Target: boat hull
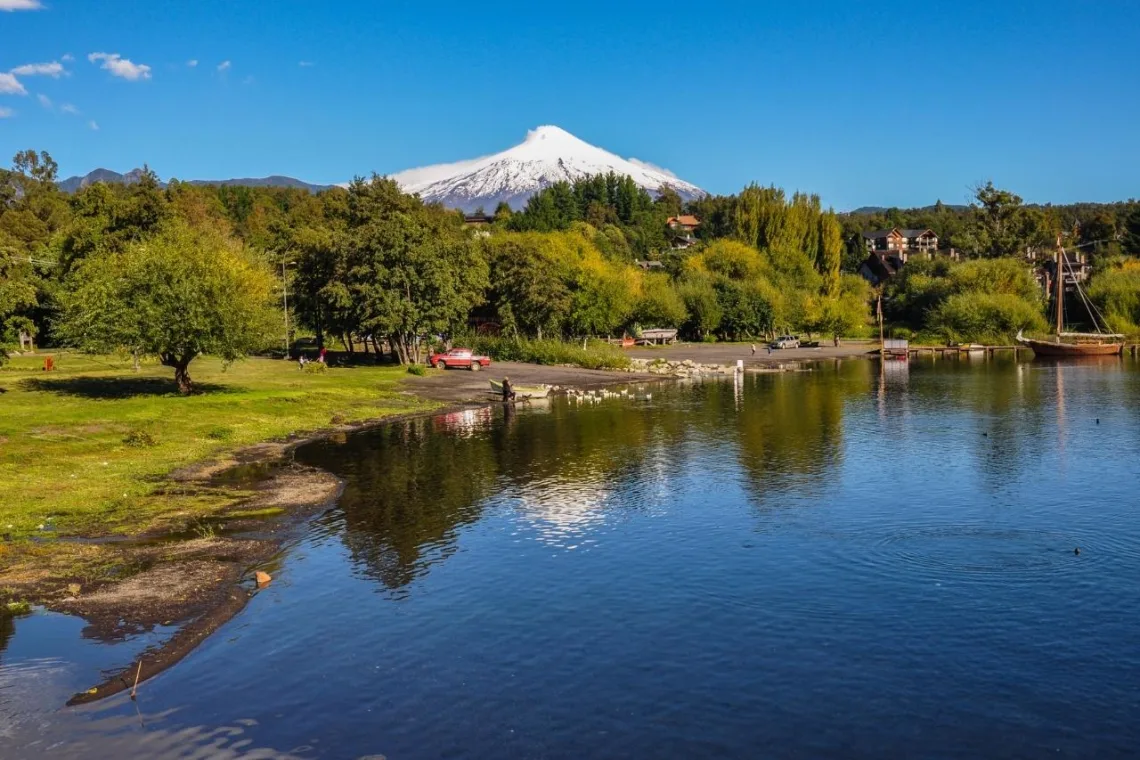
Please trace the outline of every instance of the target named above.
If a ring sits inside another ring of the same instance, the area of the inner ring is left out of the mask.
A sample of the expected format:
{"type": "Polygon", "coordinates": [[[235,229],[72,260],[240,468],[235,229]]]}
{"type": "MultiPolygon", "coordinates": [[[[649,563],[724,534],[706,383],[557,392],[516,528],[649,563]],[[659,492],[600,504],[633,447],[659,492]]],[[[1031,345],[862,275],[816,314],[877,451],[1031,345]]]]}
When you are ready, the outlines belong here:
{"type": "MultiPolygon", "coordinates": [[[[542,385],[538,386],[529,386],[523,385],[513,387],[516,398],[521,400],[530,399],[546,398],[550,392],[550,387],[542,385]]],[[[501,395],[502,391],[502,382],[491,380],[489,382],[491,392],[496,394],[501,395]]]]}
{"type": "Polygon", "coordinates": [[[1032,349],[1035,355],[1046,357],[1083,357],[1120,355],[1125,347],[1120,343],[1068,343],[1037,340],[1018,336],[1018,342],[1032,349]]]}

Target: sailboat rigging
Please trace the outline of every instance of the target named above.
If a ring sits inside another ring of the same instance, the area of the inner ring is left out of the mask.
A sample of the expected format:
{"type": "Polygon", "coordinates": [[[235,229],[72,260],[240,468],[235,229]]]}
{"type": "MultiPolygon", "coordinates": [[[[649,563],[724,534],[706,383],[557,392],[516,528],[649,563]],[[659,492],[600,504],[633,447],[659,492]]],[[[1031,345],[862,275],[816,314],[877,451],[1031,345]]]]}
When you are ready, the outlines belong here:
{"type": "Polygon", "coordinates": [[[1037,356],[1058,357],[1101,356],[1122,354],[1124,348],[1123,335],[1107,332],[1107,327],[1102,331],[1103,316],[1087,298],[1074,272],[1058,236],[1057,242],[1055,276],[1055,334],[1053,340],[1042,340],[1024,337],[1020,329],[1016,338],[1019,343],[1032,349],[1037,356]],[[1077,292],[1090,317],[1095,333],[1066,332],[1064,326],[1064,267],[1067,267],[1077,292]]]}

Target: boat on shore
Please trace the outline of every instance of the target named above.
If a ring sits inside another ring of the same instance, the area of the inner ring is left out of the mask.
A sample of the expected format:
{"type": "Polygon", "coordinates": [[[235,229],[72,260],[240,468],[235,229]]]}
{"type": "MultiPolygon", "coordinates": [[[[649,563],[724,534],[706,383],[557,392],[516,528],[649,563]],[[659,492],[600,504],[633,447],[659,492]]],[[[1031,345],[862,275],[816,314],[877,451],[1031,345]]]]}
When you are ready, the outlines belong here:
{"type": "MultiPolygon", "coordinates": [[[[513,390],[517,400],[535,399],[546,398],[551,393],[552,387],[545,384],[537,385],[514,385],[513,390]]],[[[491,380],[489,382],[491,392],[500,396],[502,395],[502,382],[491,380]]]]}
{"type": "Polygon", "coordinates": [[[1073,283],[1088,313],[1095,332],[1089,333],[1064,331],[1064,267],[1068,266],[1068,259],[1058,237],[1056,255],[1054,304],[1055,308],[1055,332],[1051,339],[1026,338],[1020,329],[1015,339],[1019,344],[1029,347],[1037,357],[1085,357],[1118,355],[1123,353],[1125,336],[1100,330],[1104,318],[1083,292],[1079,281],[1073,276],[1073,283]]]}

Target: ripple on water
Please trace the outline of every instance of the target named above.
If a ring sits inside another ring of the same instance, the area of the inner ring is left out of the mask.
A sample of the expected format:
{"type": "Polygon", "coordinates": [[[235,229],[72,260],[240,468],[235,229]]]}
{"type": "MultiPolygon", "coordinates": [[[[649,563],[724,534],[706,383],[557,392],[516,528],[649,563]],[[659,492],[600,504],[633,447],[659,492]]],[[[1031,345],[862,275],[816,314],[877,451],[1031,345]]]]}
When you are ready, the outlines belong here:
{"type": "Polygon", "coordinates": [[[856,565],[873,575],[898,578],[900,571],[919,580],[1002,580],[1033,581],[1064,573],[1086,573],[1098,570],[1104,563],[1140,560],[1140,549],[1135,542],[1106,531],[1033,529],[971,524],[904,525],[896,528],[833,533],[838,550],[833,557],[837,562],[856,565]]]}

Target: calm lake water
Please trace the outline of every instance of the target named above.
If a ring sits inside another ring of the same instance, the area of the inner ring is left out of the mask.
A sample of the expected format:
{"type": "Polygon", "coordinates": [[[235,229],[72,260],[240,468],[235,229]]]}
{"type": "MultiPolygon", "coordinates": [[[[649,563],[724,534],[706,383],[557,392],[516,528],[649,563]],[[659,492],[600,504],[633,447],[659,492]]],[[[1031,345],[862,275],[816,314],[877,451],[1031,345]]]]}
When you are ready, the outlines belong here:
{"type": "Polygon", "coordinates": [[[273,584],[186,660],[141,688],[138,707],[123,696],[79,710],[60,708],[69,695],[96,682],[99,669],[126,663],[149,638],[106,645],[82,639],[83,622],[40,613],[0,633],[0,756],[278,757],[709,757],[822,758],[1135,757],[1140,741],[1140,369],[1130,360],[1076,365],[929,359],[908,365],[850,361],[800,373],[634,388],[652,399],[612,398],[589,404],[562,399],[529,410],[482,409],[405,422],[299,450],[297,460],[330,469],[348,482],[338,508],[318,519],[288,552],[273,584]]]}

